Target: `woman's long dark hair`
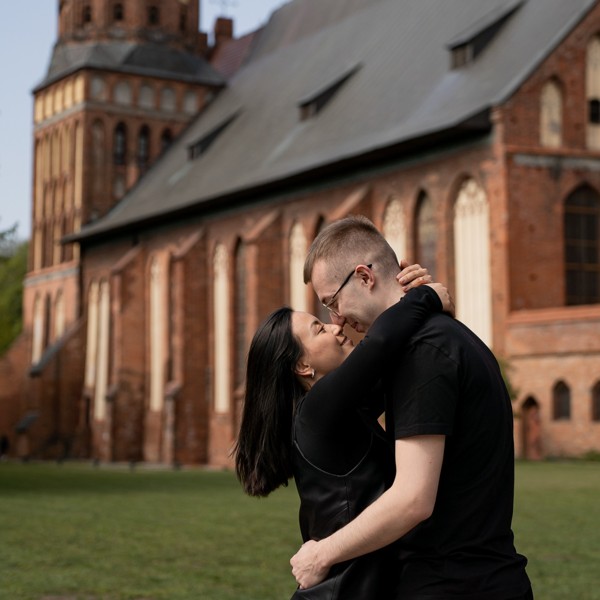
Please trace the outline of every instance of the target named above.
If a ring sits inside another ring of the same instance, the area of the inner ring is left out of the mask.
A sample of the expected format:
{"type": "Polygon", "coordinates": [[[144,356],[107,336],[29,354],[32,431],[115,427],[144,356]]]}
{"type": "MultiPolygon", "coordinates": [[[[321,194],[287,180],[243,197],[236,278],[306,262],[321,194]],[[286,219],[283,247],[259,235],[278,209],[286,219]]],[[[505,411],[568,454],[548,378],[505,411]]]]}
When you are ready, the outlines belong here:
{"type": "Polygon", "coordinates": [[[292,474],[291,454],[292,448],[292,419],[295,404],[305,392],[295,373],[295,368],[303,352],[302,346],[292,332],[291,321],[292,310],[286,306],[272,313],[255,332],[248,354],[245,398],[239,435],[234,449],[236,473],[246,493],[252,496],[265,496],[282,485],[286,486],[292,474]]]}

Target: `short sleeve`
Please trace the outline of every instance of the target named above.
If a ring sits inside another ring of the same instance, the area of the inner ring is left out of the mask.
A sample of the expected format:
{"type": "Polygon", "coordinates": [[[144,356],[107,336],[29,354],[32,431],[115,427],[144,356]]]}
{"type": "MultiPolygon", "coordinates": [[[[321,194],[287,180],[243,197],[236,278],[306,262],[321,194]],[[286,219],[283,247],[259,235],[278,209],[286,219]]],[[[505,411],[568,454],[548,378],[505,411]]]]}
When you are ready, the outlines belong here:
{"type": "Polygon", "coordinates": [[[392,377],[389,403],[393,412],[394,436],[397,439],[419,435],[451,435],[454,430],[455,416],[458,404],[458,370],[455,361],[439,349],[425,342],[416,342],[405,355],[402,366],[392,377]]]}

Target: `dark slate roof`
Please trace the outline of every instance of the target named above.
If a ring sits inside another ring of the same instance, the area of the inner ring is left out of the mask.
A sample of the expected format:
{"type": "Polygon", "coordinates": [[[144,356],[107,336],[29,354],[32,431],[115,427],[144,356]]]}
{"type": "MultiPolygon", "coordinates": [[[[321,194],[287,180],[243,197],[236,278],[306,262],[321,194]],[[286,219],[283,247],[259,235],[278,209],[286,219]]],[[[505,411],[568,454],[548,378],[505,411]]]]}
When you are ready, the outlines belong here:
{"type": "Polygon", "coordinates": [[[452,71],[448,45],[462,36],[477,37],[477,27],[491,27],[490,15],[504,16],[516,6],[513,0],[296,0],[276,11],[258,38],[252,56],[206,110],[189,126],[169,151],[106,217],[84,228],[73,240],[102,235],[171,213],[176,214],[225,203],[241,192],[260,198],[260,190],[275,182],[289,183],[294,177],[365,156],[446,132],[458,131],[466,125],[490,127],[486,111],[505,101],[590,9],[596,0],[524,0],[494,33],[473,63],[452,71]],[[313,117],[301,121],[299,103],[354,69],[353,73],[325,107],[313,117]],[[207,146],[203,140],[236,115],[207,146]],[[189,146],[204,148],[195,160],[189,160],[189,146]]]}
{"type": "Polygon", "coordinates": [[[67,75],[83,68],[94,68],[155,77],[170,78],[209,85],[220,86],[224,84],[224,78],[214,70],[204,58],[156,43],[112,42],[93,42],[55,45],[48,70],[44,80],[37,85],[34,92],[67,75]]]}

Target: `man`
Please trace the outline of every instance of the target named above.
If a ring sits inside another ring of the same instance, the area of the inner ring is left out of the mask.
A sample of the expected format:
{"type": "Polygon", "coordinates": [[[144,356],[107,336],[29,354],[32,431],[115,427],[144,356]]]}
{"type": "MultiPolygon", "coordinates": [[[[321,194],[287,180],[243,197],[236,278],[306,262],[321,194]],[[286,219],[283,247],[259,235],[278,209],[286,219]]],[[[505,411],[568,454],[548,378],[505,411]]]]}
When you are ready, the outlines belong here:
{"type": "MultiPolygon", "coordinates": [[[[426,600],[457,598],[472,600],[523,600],[533,598],[525,567],[527,560],[515,551],[511,527],[514,483],[514,459],[511,404],[496,361],[489,349],[465,326],[444,314],[432,316],[413,338],[408,350],[397,361],[384,381],[387,395],[386,428],[395,438],[396,476],[391,488],[348,525],[323,540],[307,542],[291,560],[294,575],[302,588],[313,586],[324,577],[332,565],[372,551],[398,540],[400,570],[396,598],[404,600],[426,600]]],[[[305,282],[311,281],[319,300],[330,310],[333,322],[364,333],[379,314],[398,301],[402,293],[395,278],[400,270],[394,252],[368,218],[351,217],[335,222],[322,231],[311,246],[305,265],[305,282]]]]}

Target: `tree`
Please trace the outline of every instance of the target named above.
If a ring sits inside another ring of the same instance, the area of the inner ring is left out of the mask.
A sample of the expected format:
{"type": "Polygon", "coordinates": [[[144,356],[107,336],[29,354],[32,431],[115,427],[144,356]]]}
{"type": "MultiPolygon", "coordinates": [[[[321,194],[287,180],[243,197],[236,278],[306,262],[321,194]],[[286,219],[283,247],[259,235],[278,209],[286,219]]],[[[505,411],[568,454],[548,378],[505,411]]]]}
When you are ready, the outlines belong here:
{"type": "Polygon", "coordinates": [[[4,353],[14,340],[20,333],[22,329],[22,306],[23,280],[27,271],[28,242],[18,241],[16,234],[17,225],[0,233],[0,354],[4,353]]]}

